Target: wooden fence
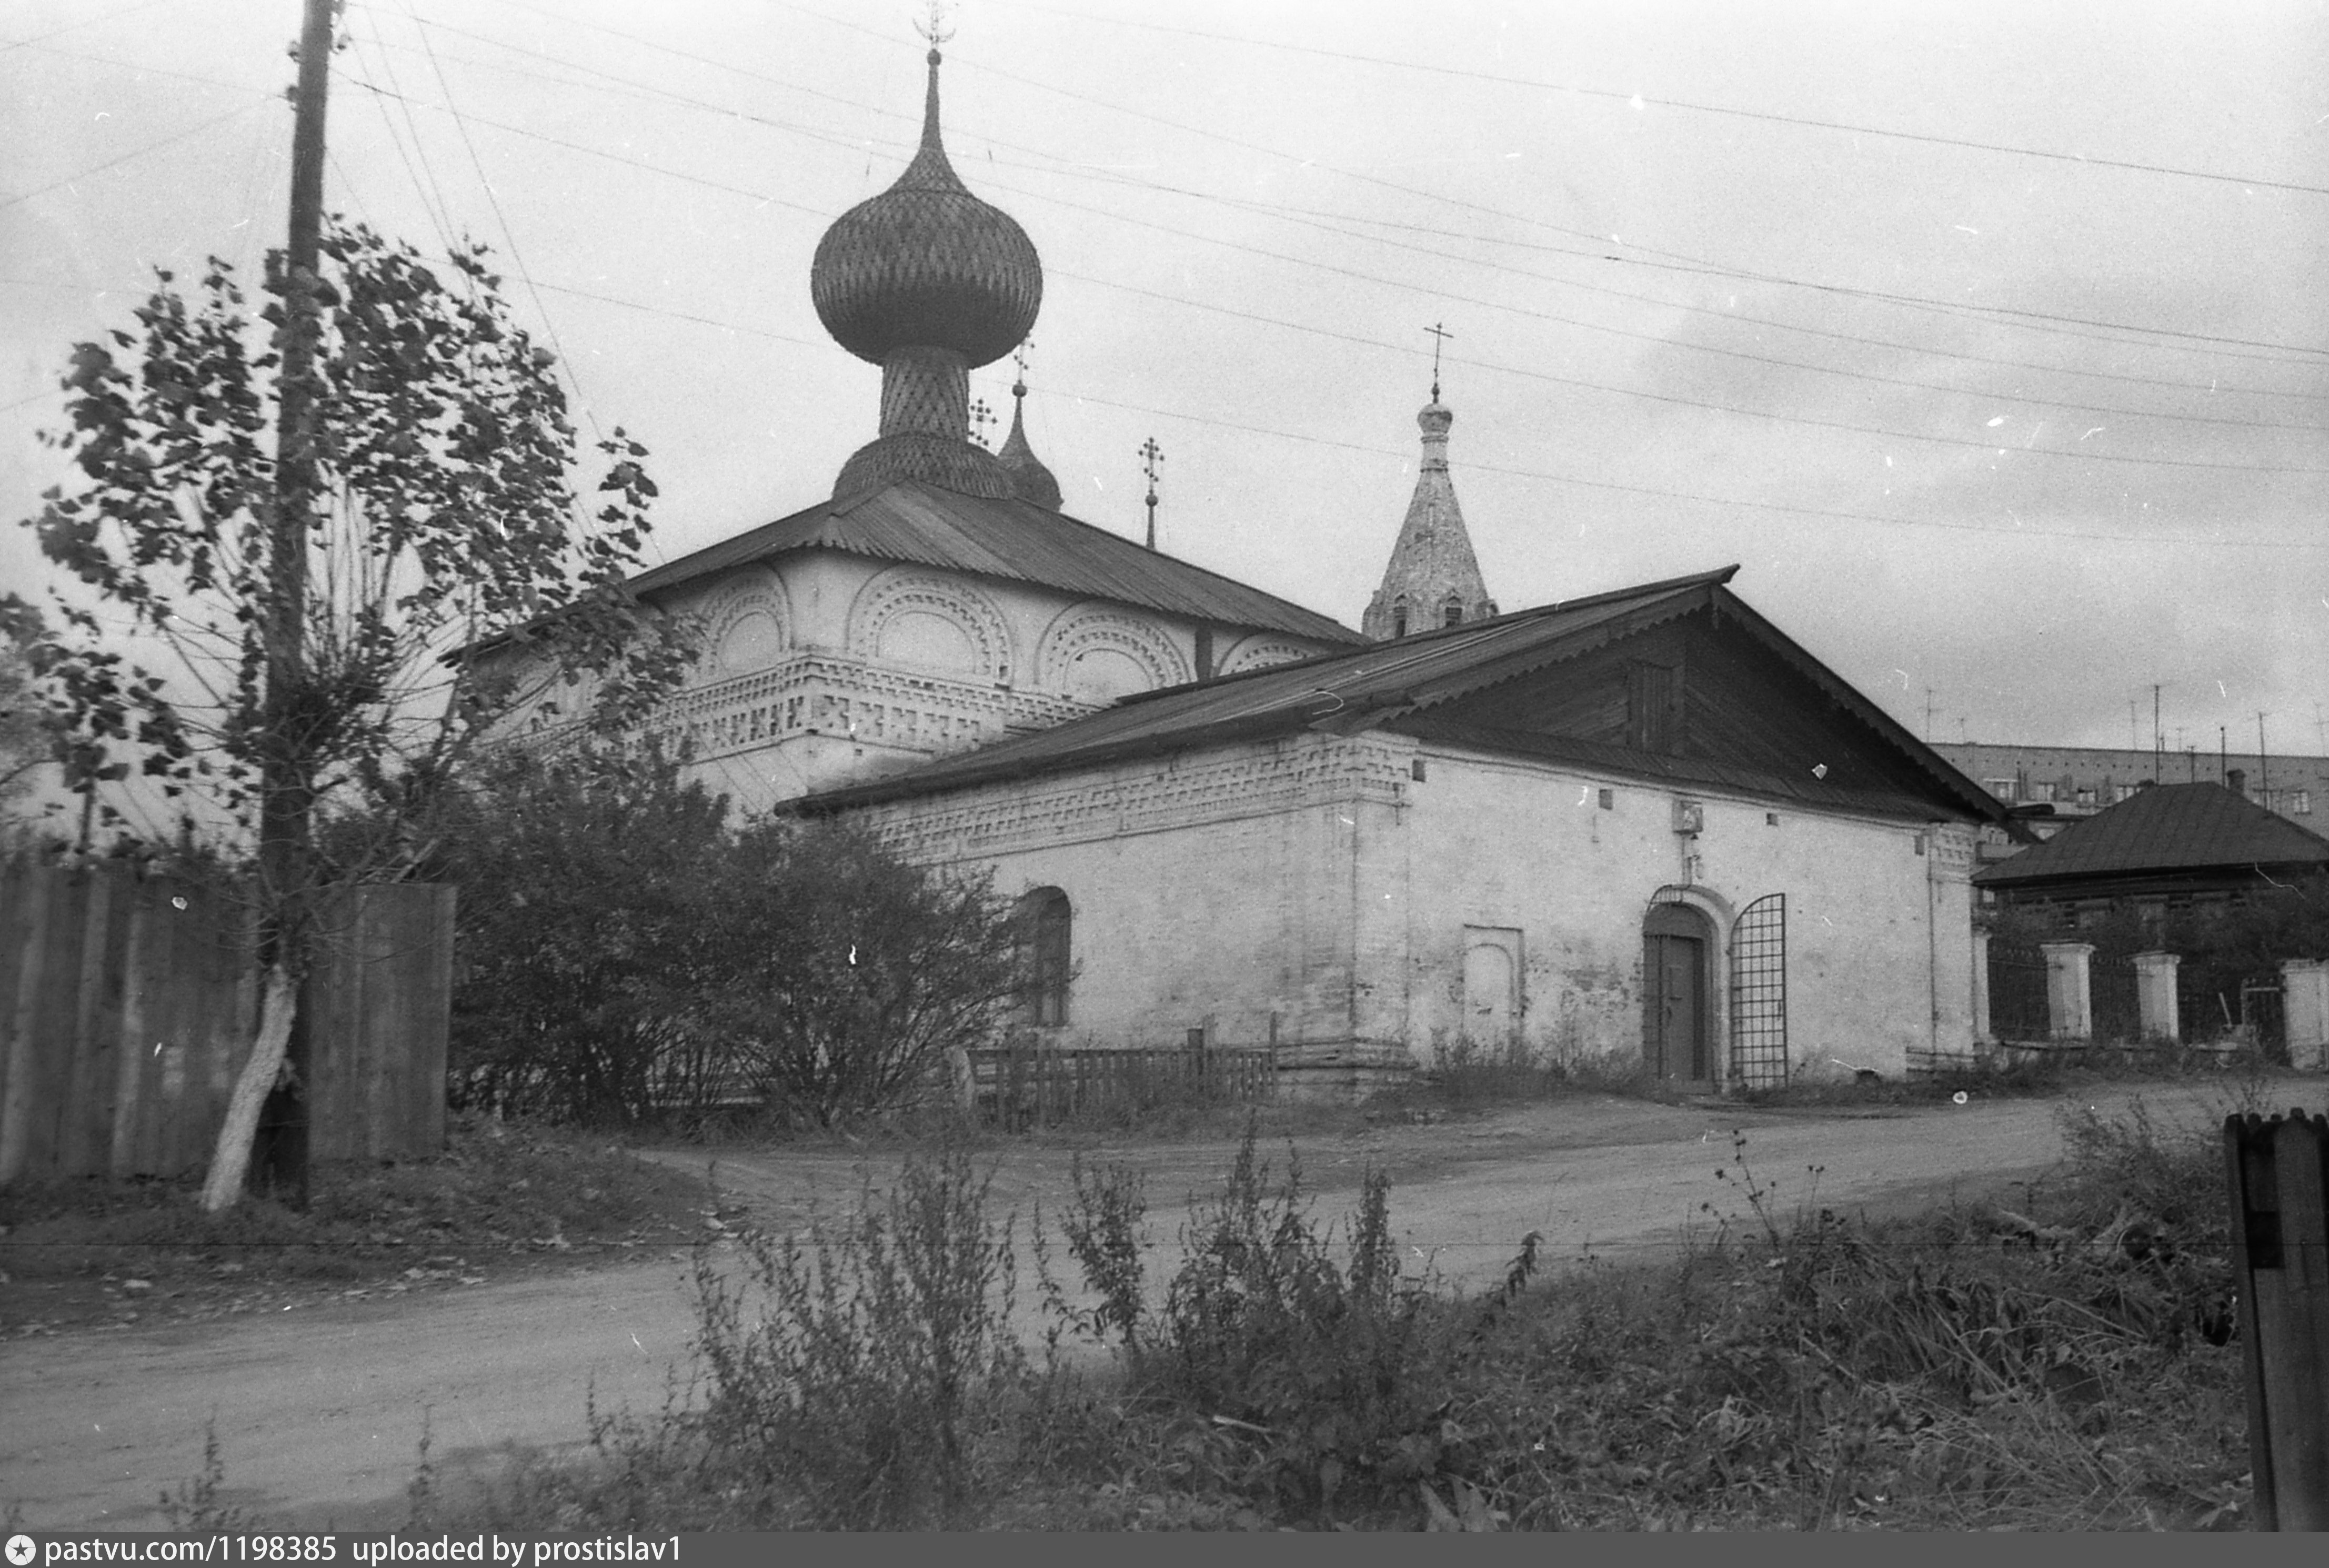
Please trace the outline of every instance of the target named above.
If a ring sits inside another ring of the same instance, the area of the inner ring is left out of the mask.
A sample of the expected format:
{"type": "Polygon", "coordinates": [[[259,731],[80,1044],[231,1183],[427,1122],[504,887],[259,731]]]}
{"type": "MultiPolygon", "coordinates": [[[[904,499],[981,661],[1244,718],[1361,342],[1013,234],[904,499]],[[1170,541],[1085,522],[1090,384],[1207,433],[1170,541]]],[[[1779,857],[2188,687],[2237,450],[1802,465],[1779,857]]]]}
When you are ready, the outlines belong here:
{"type": "Polygon", "coordinates": [[[1112,1109],[1130,1110],[1147,1104],[1212,1100],[1244,1104],[1268,1100],[1276,1092],[1276,1053],[1269,1047],[1043,1049],[1029,1044],[968,1050],[969,1082],[961,1087],[976,1110],[1014,1130],[1112,1109]]]}
{"type": "MultiPolygon", "coordinates": [[[[229,895],[113,863],[71,868],[41,855],[0,862],[0,1182],[80,1176],[175,1176],[207,1164],[233,1082],[254,1036],[259,998],[249,910],[229,895]]],[[[355,888],[327,922],[323,949],[301,995],[300,1021],[309,1049],[310,1151],[316,1160],[415,1157],[441,1149],[455,893],[448,887],[405,884],[355,888]]]]}

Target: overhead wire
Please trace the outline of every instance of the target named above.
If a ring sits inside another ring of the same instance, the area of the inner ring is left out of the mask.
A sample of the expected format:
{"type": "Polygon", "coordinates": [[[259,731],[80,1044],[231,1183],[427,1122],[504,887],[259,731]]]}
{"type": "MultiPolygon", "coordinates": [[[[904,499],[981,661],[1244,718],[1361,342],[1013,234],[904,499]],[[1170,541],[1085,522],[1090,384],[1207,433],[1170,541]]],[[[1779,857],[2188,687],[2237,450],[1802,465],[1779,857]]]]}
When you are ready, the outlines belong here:
{"type": "MultiPolygon", "coordinates": [[[[1004,0],[1017,7],[1094,23],[1156,31],[1232,44],[1243,49],[1265,48],[1391,69],[1705,114],[2081,165],[2319,195],[2329,195],[2329,187],[2007,144],[1751,109],[1439,65],[1416,60],[1379,57],[1259,37],[1229,35],[1123,15],[1102,17],[1025,0],[1004,0]]],[[[787,7],[818,15],[807,7],[794,5],[787,7]]]]}
{"type": "MultiPolygon", "coordinates": [[[[455,103],[449,81],[436,58],[428,26],[407,2],[405,7],[415,31],[427,50],[448,112],[453,119],[504,241],[513,265],[529,292],[564,379],[580,407],[596,439],[603,445],[608,439],[564,348],[552,316],[533,281],[492,183],[486,175],[464,118],[455,103]]],[[[572,508],[577,521],[588,535],[598,535],[598,522],[588,504],[577,496],[572,508]]],[[[665,561],[660,542],[651,529],[644,536],[648,551],[659,565],[665,561]]]]}
{"type": "MultiPolygon", "coordinates": [[[[1736,313],[1678,301],[1664,300],[1627,290],[1616,289],[1495,262],[1480,262],[1476,259],[1454,257],[1444,251],[1437,251],[1422,247],[1400,246],[1446,260],[1452,260],[1493,267],[1539,281],[1552,283],[1557,286],[1574,288],[1586,291],[1605,293],[1669,309],[1678,309],[1712,316],[1730,321],[1749,320],[1773,326],[1850,342],[1861,343],[1896,351],[1915,353],[1975,363],[1996,364],[2022,369],[2033,370],[2048,374],[2070,375],[2141,384],[2154,384],[2219,396],[2228,393],[2277,397],[2312,401],[2329,401],[2329,393],[2290,392],[2240,386],[2224,386],[2220,380],[2203,385],[2194,382],[2175,382],[2155,377],[2131,376],[2117,373],[2092,371],[2070,367],[2039,364],[2032,362],[2002,360],[1982,355],[1963,354],[1953,350],[1899,343],[1818,328],[1799,327],[1791,324],[1763,317],[1741,317],[1736,313]]],[[[1487,307],[1496,309],[1520,309],[1525,314],[1535,314],[1546,319],[1574,325],[1583,329],[1627,335],[1657,343],[1664,346],[1674,347],[1716,355],[1759,361],[1786,367],[1807,370],[1816,373],[1852,378],[1932,390],[1950,395],[2022,402],[2041,402],[2072,411],[2104,414],[2115,417],[2164,419],[2180,422],[2218,424],[2253,429],[2280,428],[2307,430],[2320,428],[2306,424],[2253,419],[2239,419],[2211,415],[2182,414],[2164,411],[2132,409],[2118,405],[2072,402],[2058,398],[2035,397],[2024,392],[2004,392],[1950,386],[1913,378],[1882,376],[1871,373],[1783,358],[1776,355],[1754,354],[1742,350],[1726,348],[1712,345],[1683,342],[1652,334],[1632,332],[1627,329],[1541,312],[1526,311],[1523,307],[1509,307],[1495,301],[1486,301],[1487,307]]],[[[1286,221],[1309,222],[1309,227],[1322,226],[1310,220],[1311,215],[1299,213],[1298,210],[1280,209],[1273,204],[1245,202],[1163,184],[1158,182],[1106,175],[1062,165],[1061,161],[1048,156],[1038,149],[1026,148],[1007,141],[999,144],[1031,153],[1045,161],[1038,166],[1053,173],[1066,172],[1075,176],[1128,185],[1137,188],[1174,192],[1199,200],[1216,202],[1282,218],[1286,221]]],[[[648,88],[655,99],[695,108],[720,115],[723,118],[740,118],[837,146],[848,146],[853,150],[857,144],[816,131],[807,128],[772,119],[768,117],[720,105],[661,88],[648,88]]],[[[850,100],[813,90],[797,89],[792,84],[765,73],[656,43],[639,35],[589,24],[616,38],[645,43],[676,57],[719,68],[757,80],[767,81],[796,90],[814,92],[816,96],[844,103],[850,100]]],[[[556,64],[569,63],[531,49],[457,28],[452,31],[518,54],[556,64]]],[[[1251,250],[1255,253],[1272,256],[1297,265],[1315,265],[1307,258],[1291,257],[1200,233],[1196,236],[1210,242],[1251,250]]],[[[1231,141],[1238,145],[1280,156],[1287,156],[1232,138],[1223,137],[1218,133],[1193,127],[1181,127],[1177,121],[1160,120],[1164,124],[1231,141]]],[[[1087,99],[1085,95],[1071,92],[1005,71],[1000,73],[1014,80],[1030,83],[1050,91],[1065,92],[1068,97],[1096,103],[1102,100],[1087,99]]],[[[1140,223],[1146,221],[1126,217],[1101,208],[1080,206],[1080,210],[1116,221],[1140,223]]],[[[624,78],[589,67],[576,67],[606,80],[620,83],[629,82],[630,79],[624,78]]],[[[860,104],[851,106],[888,118],[904,119],[911,118],[891,111],[860,104]]],[[[1950,307],[1943,313],[1980,320],[1989,319],[1975,311],[1960,311],[1950,307]]],[[[2172,347],[2181,352],[2222,352],[2194,350],[2181,345],[2133,344],[2129,346],[2172,347]]],[[[840,23],[832,18],[820,18],[877,37],[882,35],[854,24],[840,23]]],[[[523,71],[504,64],[487,64],[487,69],[508,71],[536,77],[539,73],[523,71]]],[[[539,8],[526,4],[522,0],[503,0],[503,4],[514,5],[520,9],[539,12],[539,8]]],[[[1028,194],[1038,200],[1061,200],[1025,191],[1022,187],[1015,194],[1028,194]]],[[[1126,109],[1123,112],[1137,114],[1143,118],[1156,119],[1162,118],[1126,109]]],[[[2236,354],[2230,357],[2267,360],[2269,356],[2236,354]]],[[[2306,362],[2269,358],[2270,363],[2310,364],[2306,362]]],[[[1394,182],[1375,181],[1396,189],[1408,190],[1412,188],[1397,185],[1394,182]]],[[[2107,336],[2099,340],[2126,345],[2127,340],[2107,336]]],[[[1348,231],[1327,227],[1325,231],[1348,236],[1348,231]]],[[[1390,286],[1404,288],[1410,286],[1387,279],[1381,279],[1390,286]]],[[[1347,222],[1377,222],[1381,220],[1353,218],[1347,222]]],[[[1771,279],[1767,280],[1794,284],[1795,279],[1771,279]]],[[[1909,303],[1908,297],[1891,297],[1896,302],[1909,303]]],[[[2094,334],[2074,333],[2069,335],[2093,338],[2094,334]]],[[[1557,253],[1585,255],[1589,253],[1579,251],[1561,251],[1557,253]]],[[[1177,229],[1170,231],[1178,234],[1187,234],[1190,231],[1177,229]]],[[[676,171],[662,171],[681,177],[693,177],[676,175],[676,171]]],[[[1694,272],[1712,269],[1692,268],[1694,272]]],[[[1815,285],[1800,285],[1806,287],[1829,287],[1815,285]]],[[[806,12],[813,16],[821,14],[814,12],[806,12]]],[[[1434,194],[1418,191],[1417,194],[1434,194]]],[[[1603,258],[1612,260],[1624,260],[1624,258],[1603,258]]],[[[629,83],[635,87],[646,84],[629,83]]],[[[1112,108],[1122,108],[1117,105],[1107,105],[1112,108]]],[[[520,134],[534,134],[520,130],[520,134]]],[[[1495,209],[1482,209],[1492,212],[1495,209]]]]}
{"type": "Polygon", "coordinates": [[[193,126],[33,189],[0,196],[0,209],[14,206],[107,171],[193,137],[248,113],[264,105],[279,101],[278,94],[269,92],[237,108],[205,119],[193,126]]]}
{"type": "MultiPolygon", "coordinates": [[[[2329,468],[2233,462],[2084,451],[2032,445],[2000,448],[1997,441],[1895,430],[1796,413],[1783,413],[1621,386],[1470,357],[1456,362],[1525,379],[1733,415],[1909,441],[2082,461],[2226,471],[2329,475],[2329,468]]],[[[1405,353],[1405,345],[1144,288],[1055,268],[1053,274],[1188,307],[1257,321],[1287,329],[1405,353]]],[[[472,116],[477,124],[504,130],[580,153],[770,203],[812,212],[806,205],[595,148],[544,133],[472,116]]],[[[1320,261],[1296,259],[1235,244],[1231,246],[1379,285],[1404,288],[1407,285],[1320,261]]],[[[1080,208],[1081,203],[998,184],[998,187],[1032,199],[1080,208]]],[[[1526,315],[1540,314],[1442,291],[1441,296],[1526,315]]],[[[1167,225],[1102,213],[1108,216],[1175,233],[1186,232],[1167,225]]]]}
{"type": "MultiPolygon", "coordinates": [[[[1218,130],[1184,122],[1026,76],[972,57],[962,61],[969,68],[1049,93],[1303,166],[1324,168],[1342,177],[1588,241],[1598,246],[1615,241],[1615,237],[1559,225],[1534,214],[1514,212],[1403,184],[1249,141],[1218,130]]],[[[1682,261],[1722,276],[1848,295],[1950,314],[1981,317],[1994,314],[2074,326],[2104,327],[2147,335],[2165,335],[2210,344],[2271,349],[2305,356],[2329,354],[2329,347],[2215,336],[2140,324],[2117,323],[1961,301],[1947,301],[1740,269],[1686,253],[1638,245],[1630,247],[1647,255],[1682,261]]],[[[873,38],[891,42],[880,30],[828,15],[791,0],[780,0],[786,8],[873,38]]],[[[2176,344],[2153,344],[2158,347],[2191,352],[2220,353],[2218,349],[2186,349],[2176,344]]],[[[535,10],[522,0],[499,0],[503,4],[535,10]]],[[[1609,260],[1632,261],[1636,257],[1608,254],[1609,260]]]]}
{"type": "MultiPolygon", "coordinates": [[[[2329,401],[2329,393],[2287,392],[2091,372],[2022,361],[2004,360],[1811,327],[1583,282],[1502,262],[1463,256],[1429,247],[1353,234],[1336,222],[1383,223],[1383,220],[1305,211],[1285,205],[1217,195],[1152,180],[1105,174],[1048,159],[1041,163],[1002,162],[1007,166],[1182,196],[1254,213],[1347,238],[1365,238],[1375,243],[1461,264],[1485,267],[1536,281],[1620,298],[1661,308],[1711,316],[1729,324],[1751,324],[1909,353],[2041,372],[2136,383],[2216,395],[2230,393],[2329,401]]],[[[1660,346],[1802,370],[1815,373],[1938,392],[1947,395],[2009,401],[2042,402],[2051,407],[2084,412],[2256,429],[2319,430],[2323,427],[2305,423],[2185,413],[2080,402],[2017,392],[1952,386],[1909,377],[1891,376],[1674,338],[1494,301],[1466,300],[1494,309],[1512,311],[1579,328],[1654,343],[1660,346]]],[[[814,129],[661,89],[651,89],[627,96],[694,109],[729,120],[740,119],[836,146],[856,149],[857,143],[814,129]]],[[[1158,224],[1095,207],[1079,205],[1077,209],[1117,221],[1158,228],[1209,243],[1305,266],[1321,265],[1305,258],[1269,250],[1200,231],[1158,224]]],[[[464,61],[488,69],[570,86],[570,80],[497,62],[464,61]]],[[[608,81],[643,86],[594,68],[580,68],[608,81]]],[[[535,51],[504,44],[514,52],[560,64],[535,51]]],[[[1002,187],[1039,201],[1056,199],[1020,187],[1002,187]]],[[[674,177],[693,178],[675,170],[657,170],[674,177]]],[[[539,135],[520,128],[502,126],[521,135],[539,135]]],[[[1393,279],[1377,279],[1390,287],[1409,287],[1393,279]]],[[[1394,225],[1421,231],[1419,225],[1394,225]]],[[[382,41],[385,48],[401,47],[382,41]]],[[[1576,250],[1557,253],[1584,255],[1576,250]]]]}
{"type": "MultiPolygon", "coordinates": [[[[1874,299],[1925,311],[1985,320],[1993,313],[2023,318],[2000,325],[2048,322],[2111,328],[2148,336],[2161,334],[2212,343],[2283,350],[2284,356],[2271,356],[2276,363],[2312,363],[2310,359],[2285,360],[2285,354],[2329,354],[2329,350],[2305,345],[2257,343],[2137,324],[2096,321],[2041,312],[1929,298],[1740,269],[1685,253],[1637,245],[1620,247],[1643,253],[1606,255],[1608,260],[1646,265],[1641,256],[1661,257],[1690,265],[1677,269],[1711,271],[1716,275],[1874,299]]],[[[1339,176],[1591,241],[1598,247],[1607,246],[1614,237],[1558,225],[1534,214],[1513,212],[1391,181],[1239,138],[1220,131],[1161,116],[1023,75],[964,56],[957,63],[1050,93],[1279,159],[1297,166],[1325,168],[1339,176]]],[[[495,0],[498,4],[600,33],[721,71],[828,99],[834,97],[728,61],[681,50],[642,35],[580,18],[561,15],[525,0],[495,0]]],[[[786,9],[892,45],[896,40],[879,29],[830,15],[792,0],[778,0],[786,9]]],[[[2226,354],[2227,351],[2145,341],[2144,345],[2183,352],[2226,354]]],[[[2094,335],[2059,326],[2029,325],[2025,329],[2078,337],[2094,335]]],[[[521,46],[501,45],[525,53],[521,46]]]]}

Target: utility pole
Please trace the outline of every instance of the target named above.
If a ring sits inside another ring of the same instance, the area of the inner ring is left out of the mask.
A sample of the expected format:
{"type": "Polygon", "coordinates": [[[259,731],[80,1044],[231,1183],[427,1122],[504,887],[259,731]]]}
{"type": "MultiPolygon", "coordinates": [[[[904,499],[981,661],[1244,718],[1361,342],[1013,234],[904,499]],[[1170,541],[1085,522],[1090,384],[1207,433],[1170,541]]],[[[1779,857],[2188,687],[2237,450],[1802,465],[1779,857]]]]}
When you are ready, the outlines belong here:
{"type": "MultiPolygon", "coordinates": [[[[303,907],[312,864],[313,767],[297,718],[307,677],[304,638],[309,547],[318,492],[314,375],[320,332],[316,297],[320,263],[328,76],[335,0],[305,0],[298,62],[285,277],[283,346],[279,371],[277,482],[269,534],[269,603],[264,629],[266,674],[258,855],[261,897],[260,967],[288,969],[295,987],[302,975],[311,912],[303,907]]],[[[288,1087],[278,1084],[260,1119],[275,1136],[263,1135],[251,1169],[305,1205],[307,1197],[309,1030],[295,1026],[287,1059],[288,1087]]]]}
{"type": "Polygon", "coordinates": [[[2162,729],[2160,716],[2160,685],[2154,684],[2155,724],[2155,764],[2153,771],[2154,781],[2161,781],[2161,776],[2164,771],[2164,732],[2162,729]]]}
{"type": "Polygon", "coordinates": [[[2266,712],[2260,710],[2257,714],[2258,732],[2259,792],[2262,798],[2268,803],[2269,798],[2269,772],[2268,755],[2267,751],[2265,721],[2268,715],[2266,712]]]}
{"type": "Polygon", "coordinates": [[[1934,740],[1933,726],[1935,705],[1933,701],[1934,690],[1928,685],[1925,689],[1925,711],[1924,739],[1929,743],[1934,740]]]}

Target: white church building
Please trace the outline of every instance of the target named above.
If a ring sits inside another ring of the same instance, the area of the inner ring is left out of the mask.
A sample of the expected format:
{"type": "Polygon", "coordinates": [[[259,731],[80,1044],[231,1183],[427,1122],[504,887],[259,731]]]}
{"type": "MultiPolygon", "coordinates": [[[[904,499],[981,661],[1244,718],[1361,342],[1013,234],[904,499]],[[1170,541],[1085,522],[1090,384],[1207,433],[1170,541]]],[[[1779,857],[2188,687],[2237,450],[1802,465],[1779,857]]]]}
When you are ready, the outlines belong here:
{"type": "Polygon", "coordinates": [[[1042,270],[1024,231],[962,185],[942,148],[934,49],[920,150],[894,185],[837,219],[818,247],[810,283],[820,318],[844,348],[882,367],[879,433],[847,461],[827,498],[636,579],[642,600],[702,628],[702,659],[665,722],[697,776],[744,809],[858,816],[915,862],[983,872],[1022,904],[1042,979],[1025,1025],[1062,1044],[1273,1046],[1291,1082],[1356,1088],[1429,1061],[1458,1042],[1565,1060],[1637,1061],[1678,1085],[1762,1086],[1846,1065],[1893,1076],[1974,1049],[1973,842],[2002,806],[1744,603],[1723,570],[1501,615],[1483,583],[1448,472],[1449,411],[1431,389],[1417,487],[1362,630],[1068,516],[1018,418],[997,452],[970,439],[966,372],[1010,354],[1035,324],[1042,270]]]}

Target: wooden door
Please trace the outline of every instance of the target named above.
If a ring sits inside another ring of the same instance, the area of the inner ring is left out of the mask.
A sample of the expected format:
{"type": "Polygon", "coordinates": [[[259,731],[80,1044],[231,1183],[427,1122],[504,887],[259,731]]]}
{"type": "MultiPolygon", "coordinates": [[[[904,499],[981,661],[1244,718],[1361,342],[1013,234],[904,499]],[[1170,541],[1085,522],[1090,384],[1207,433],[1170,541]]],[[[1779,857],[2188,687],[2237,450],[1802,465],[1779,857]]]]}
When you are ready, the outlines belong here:
{"type": "Polygon", "coordinates": [[[1671,918],[1655,921],[1644,937],[1645,1061],[1651,1073],[1662,1081],[1690,1084],[1706,1083],[1711,1078],[1706,981],[1707,940],[1702,936],[1670,929],[1683,922],[1671,918]]]}

